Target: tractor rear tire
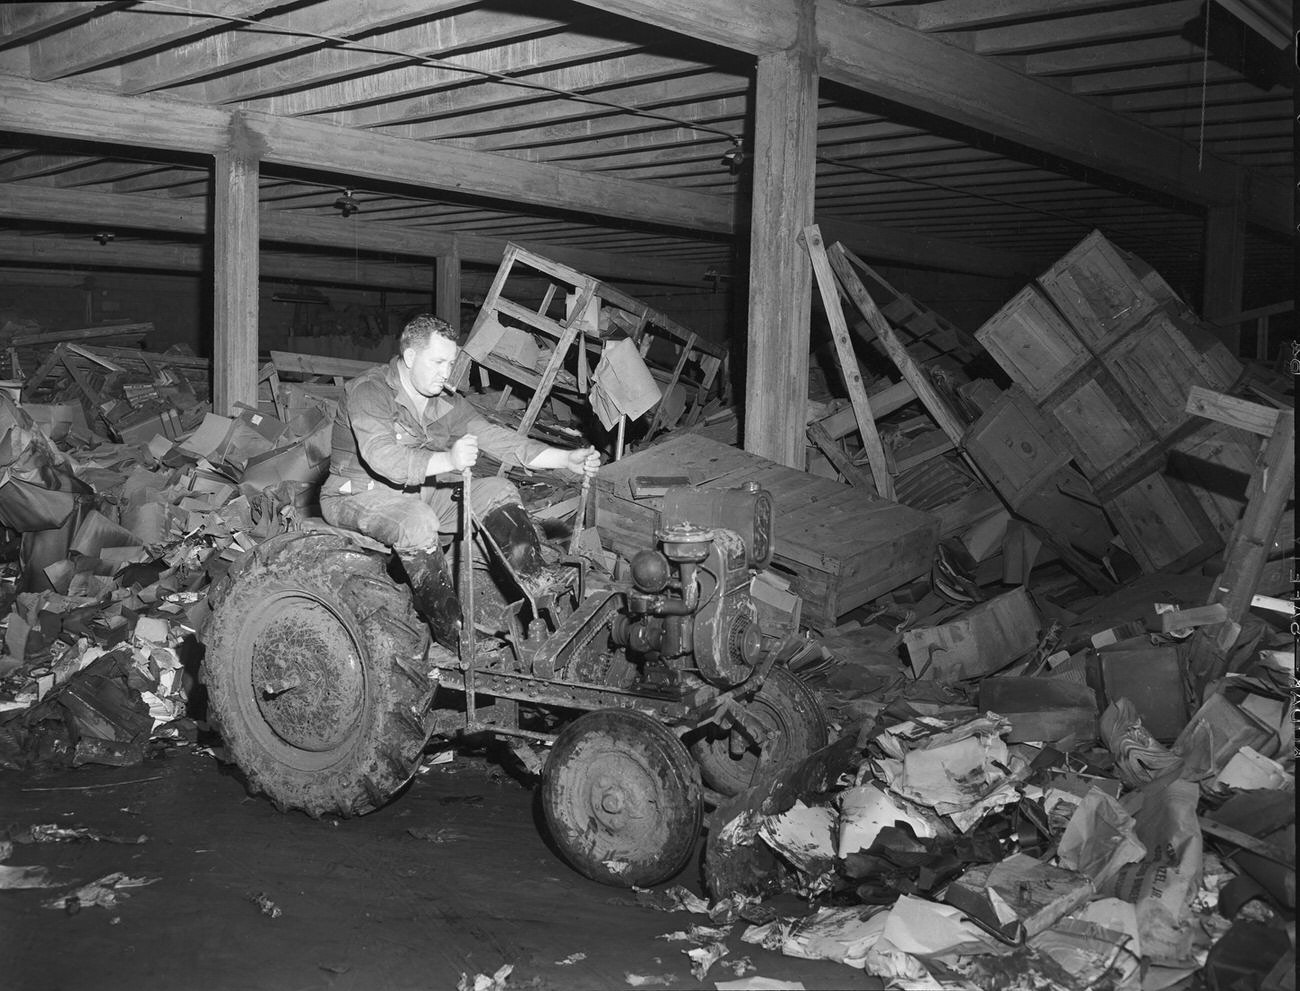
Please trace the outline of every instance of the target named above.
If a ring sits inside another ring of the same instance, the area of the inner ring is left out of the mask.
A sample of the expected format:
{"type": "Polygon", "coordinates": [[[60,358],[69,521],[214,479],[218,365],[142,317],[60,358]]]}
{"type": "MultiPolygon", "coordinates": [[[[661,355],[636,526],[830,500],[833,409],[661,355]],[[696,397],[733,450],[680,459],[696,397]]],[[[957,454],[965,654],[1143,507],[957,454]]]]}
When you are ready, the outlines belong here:
{"type": "Polygon", "coordinates": [[[224,578],[212,596],[213,614],[205,628],[203,673],[209,696],[209,708],[231,757],[245,775],[250,791],[265,793],[279,810],[299,809],[312,816],[364,814],[383,805],[416,771],[433,722],[425,717],[435,687],[425,668],[430,631],[416,616],[409,589],[388,577],[387,559],[334,530],[284,534],[259,546],[224,578]]]}

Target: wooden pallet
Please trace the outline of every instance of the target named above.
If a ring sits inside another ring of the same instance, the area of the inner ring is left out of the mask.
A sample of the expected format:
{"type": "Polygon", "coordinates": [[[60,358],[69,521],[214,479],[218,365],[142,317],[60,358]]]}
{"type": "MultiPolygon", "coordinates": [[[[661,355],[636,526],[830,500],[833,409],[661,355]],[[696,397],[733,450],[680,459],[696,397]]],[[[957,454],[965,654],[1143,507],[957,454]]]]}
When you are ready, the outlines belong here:
{"type": "Polygon", "coordinates": [[[606,547],[626,556],[651,545],[661,499],[633,499],[630,483],[635,476],[686,476],[692,484],[731,489],[753,480],[772,494],[775,511],[773,543],[775,566],[794,575],[793,590],[803,598],[803,622],[818,630],[835,626],[839,616],[929,572],[940,526],[937,517],[887,501],[864,499],[862,493],[842,483],[801,472],[695,434],[684,433],[604,467],[594,480],[597,526],[606,547]]]}

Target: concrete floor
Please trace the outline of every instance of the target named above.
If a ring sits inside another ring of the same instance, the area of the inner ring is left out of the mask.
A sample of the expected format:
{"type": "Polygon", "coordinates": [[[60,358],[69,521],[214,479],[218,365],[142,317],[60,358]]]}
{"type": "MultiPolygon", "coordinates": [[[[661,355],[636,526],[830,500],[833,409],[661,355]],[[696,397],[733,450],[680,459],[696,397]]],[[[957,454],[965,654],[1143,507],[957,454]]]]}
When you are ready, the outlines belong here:
{"type": "MultiPolygon", "coordinates": [[[[130,768],[93,767],[38,774],[0,771],[0,829],[44,823],[89,826],[106,833],[149,836],[141,846],[98,842],[16,845],[9,863],[47,865],[56,880],[85,883],[114,871],[161,878],[112,909],[87,907],[74,914],[41,908],[41,902],[68,889],[0,891],[0,988],[13,991],[232,989],[279,991],[455,988],[463,973],[491,973],[507,962],[515,967],[508,986],[533,991],[629,988],[628,973],[655,978],[658,988],[709,988],[734,976],[715,967],[702,984],[692,977],[683,944],[658,941],[655,937],[708,919],[638,907],[632,892],[598,885],[574,873],[550,851],[535,824],[532,793],[479,756],[432,767],[386,808],[360,819],[313,821],[300,814],[280,815],[264,799],[248,797],[238,777],[203,753],[181,750],[130,768]],[[262,892],[283,911],[277,919],[261,913],[251,897],[262,892]],[[569,965],[558,962],[579,952],[587,958],[569,965]],[[412,827],[434,838],[413,838],[412,827]]],[[[730,942],[732,959],[749,956],[762,976],[802,981],[808,989],[880,988],[876,979],[839,964],[791,959],[739,942],[740,925],[730,942]]],[[[690,868],[678,880],[698,891],[697,869],[690,868]]]]}

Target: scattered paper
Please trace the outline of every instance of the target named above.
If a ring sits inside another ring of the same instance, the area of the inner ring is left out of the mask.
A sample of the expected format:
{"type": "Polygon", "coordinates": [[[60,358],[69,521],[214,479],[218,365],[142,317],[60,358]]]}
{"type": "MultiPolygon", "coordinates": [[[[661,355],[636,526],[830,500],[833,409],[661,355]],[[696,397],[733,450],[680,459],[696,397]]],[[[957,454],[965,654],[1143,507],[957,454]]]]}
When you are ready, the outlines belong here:
{"type": "Polygon", "coordinates": [[[106,908],[115,908],[120,899],[129,897],[127,889],[145,887],[162,879],[155,877],[132,877],[120,872],[115,872],[65,894],[46,901],[42,903],[44,908],[74,912],[82,908],[95,906],[106,908]]]}

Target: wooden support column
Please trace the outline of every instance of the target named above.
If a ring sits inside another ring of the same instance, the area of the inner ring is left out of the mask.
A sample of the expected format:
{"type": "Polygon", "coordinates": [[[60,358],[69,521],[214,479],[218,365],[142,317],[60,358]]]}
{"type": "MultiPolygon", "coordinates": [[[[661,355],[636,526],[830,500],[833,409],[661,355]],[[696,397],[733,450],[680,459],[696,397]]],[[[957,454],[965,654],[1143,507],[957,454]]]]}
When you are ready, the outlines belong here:
{"type": "Polygon", "coordinates": [[[240,403],[257,405],[259,318],[258,294],[259,290],[259,160],[241,150],[225,150],[215,156],[214,191],[214,310],[213,411],[230,416],[240,403]]]}
{"type": "MultiPolygon", "coordinates": [[[[1244,254],[1246,211],[1247,207],[1245,182],[1238,182],[1238,194],[1229,202],[1207,207],[1203,255],[1204,269],[1202,316],[1211,323],[1222,321],[1240,312],[1243,306],[1244,254]]],[[[1240,354],[1240,324],[1222,327],[1219,334],[1234,355],[1240,354]]]]}
{"type": "Polygon", "coordinates": [[[809,0],[798,0],[800,16],[799,40],[792,50],[758,57],[753,156],[753,191],[751,213],[747,358],[744,417],[744,449],[801,471],[805,465],[811,283],[811,265],[797,238],[813,219],[818,78],[814,46],[814,4],[809,0]]]}
{"type": "Polygon", "coordinates": [[[459,332],[461,328],[461,267],[459,253],[451,253],[435,258],[435,314],[459,332]]]}

